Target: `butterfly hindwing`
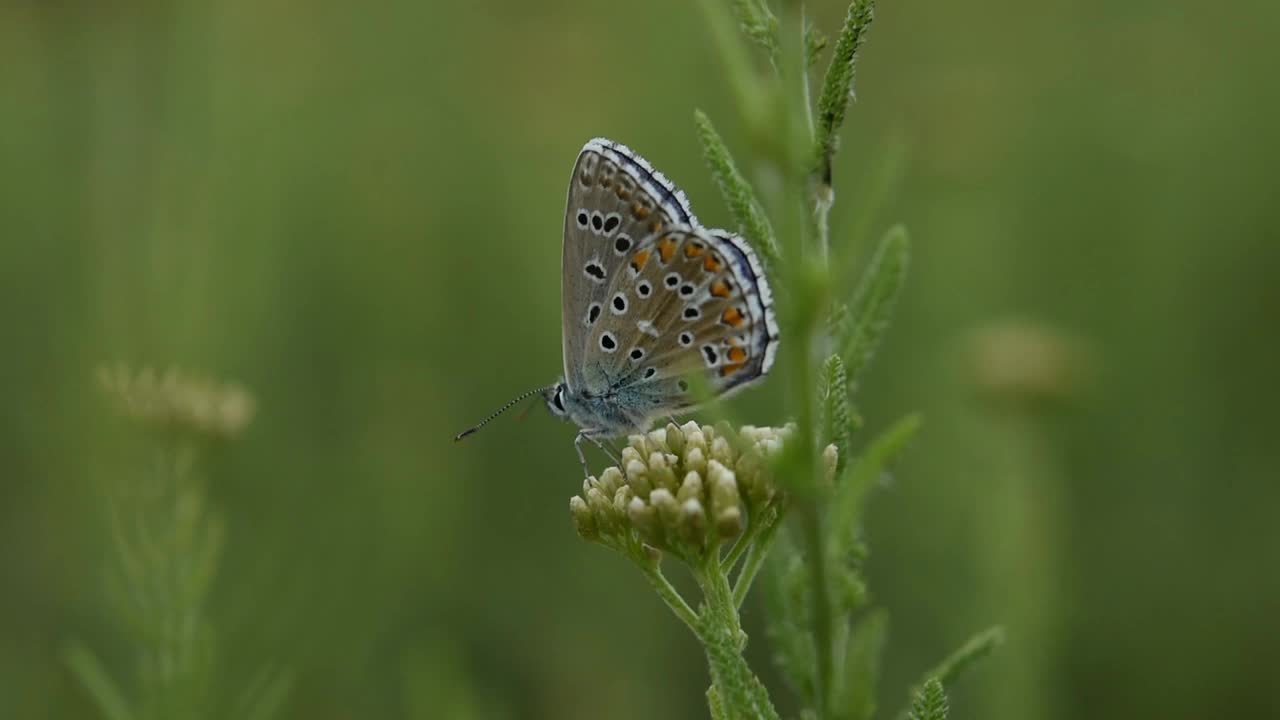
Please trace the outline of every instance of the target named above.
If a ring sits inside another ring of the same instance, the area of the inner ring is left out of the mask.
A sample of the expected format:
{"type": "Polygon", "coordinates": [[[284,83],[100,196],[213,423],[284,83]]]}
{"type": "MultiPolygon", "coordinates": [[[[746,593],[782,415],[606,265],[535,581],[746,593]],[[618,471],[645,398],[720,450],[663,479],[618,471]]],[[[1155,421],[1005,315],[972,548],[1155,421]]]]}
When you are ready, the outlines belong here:
{"type": "Polygon", "coordinates": [[[608,297],[609,310],[597,332],[614,334],[623,341],[617,351],[602,361],[603,370],[621,395],[655,412],[672,411],[694,405],[694,375],[700,375],[714,394],[726,393],[764,375],[772,364],[778,335],[770,291],[756,258],[746,243],[726,232],[678,224],[650,237],[631,254],[630,261],[610,286],[608,297]]]}

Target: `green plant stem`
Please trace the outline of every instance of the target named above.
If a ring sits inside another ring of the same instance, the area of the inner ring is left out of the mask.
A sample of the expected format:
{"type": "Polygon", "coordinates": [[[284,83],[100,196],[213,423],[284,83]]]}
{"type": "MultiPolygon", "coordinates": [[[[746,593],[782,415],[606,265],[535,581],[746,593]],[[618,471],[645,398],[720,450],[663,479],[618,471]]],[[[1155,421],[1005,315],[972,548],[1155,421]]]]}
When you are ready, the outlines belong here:
{"type": "Polygon", "coordinates": [[[699,627],[700,623],[698,615],[669,581],[665,577],[657,563],[653,563],[646,558],[633,558],[655,590],[672,611],[695,635],[699,635],[699,627]]]}
{"type": "Polygon", "coordinates": [[[733,592],[718,553],[713,549],[703,567],[695,570],[695,577],[704,593],[705,603],[699,617],[700,637],[706,650],[714,687],[728,718],[779,720],[778,715],[763,685],[751,670],[742,655],[745,639],[741,629],[733,592]]]}
{"type": "Polygon", "coordinates": [[[733,586],[733,595],[736,608],[741,608],[746,597],[773,544],[785,513],[785,506],[777,502],[775,513],[759,530],[757,535],[754,539],[743,566],[733,586]]]}

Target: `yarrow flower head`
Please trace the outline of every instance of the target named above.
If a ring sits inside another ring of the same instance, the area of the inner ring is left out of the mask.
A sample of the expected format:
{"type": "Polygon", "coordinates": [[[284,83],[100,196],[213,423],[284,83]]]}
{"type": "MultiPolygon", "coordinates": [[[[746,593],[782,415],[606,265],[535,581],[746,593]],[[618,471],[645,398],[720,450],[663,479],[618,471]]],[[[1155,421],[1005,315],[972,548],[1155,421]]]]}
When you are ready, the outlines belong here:
{"type": "Polygon", "coordinates": [[[769,510],[781,496],[770,472],[770,462],[794,431],[793,424],[781,428],[745,426],[734,432],[725,422],[713,427],[689,422],[681,426],[671,424],[648,433],[631,435],[622,451],[620,466],[612,466],[584,481],[582,493],[570,498],[570,509],[576,529],[582,538],[624,551],[640,544],[652,555],[657,551],[671,553],[691,562],[722,541],[733,538],[769,510]]]}
{"type": "Polygon", "coordinates": [[[242,431],[252,419],[255,409],[254,398],[246,389],[235,383],[219,381],[170,368],[161,374],[150,368],[135,371],[125,366],[99,369],[99,380],[103,388],[119,407],[123,414],[155,428],[189,433],[195,436],[230,438],[242,431]]]}

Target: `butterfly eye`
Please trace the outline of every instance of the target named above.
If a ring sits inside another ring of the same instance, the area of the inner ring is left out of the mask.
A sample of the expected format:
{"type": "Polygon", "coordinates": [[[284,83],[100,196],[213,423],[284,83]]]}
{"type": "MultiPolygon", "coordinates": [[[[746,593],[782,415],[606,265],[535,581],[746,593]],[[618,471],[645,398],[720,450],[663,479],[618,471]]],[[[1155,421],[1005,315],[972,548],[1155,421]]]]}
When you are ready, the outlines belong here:
{"type": "Polygon", "coordinates": [[[553,398],[553,403],[556,408],[562,412],[566,409],[563,400],[563,394],[564,390],[563,387],[558,387],[553,398]]]}

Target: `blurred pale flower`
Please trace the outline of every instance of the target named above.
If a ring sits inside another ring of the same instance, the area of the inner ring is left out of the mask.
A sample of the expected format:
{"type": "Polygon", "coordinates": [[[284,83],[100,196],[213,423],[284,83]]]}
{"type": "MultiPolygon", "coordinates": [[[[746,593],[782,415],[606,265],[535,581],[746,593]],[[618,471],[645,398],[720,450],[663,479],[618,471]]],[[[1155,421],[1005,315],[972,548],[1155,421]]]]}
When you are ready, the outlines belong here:
{"type": "Polygon", "coordinates": [[[100,383],[125,415],[154,427],[222,438],[233,437],[243,430],[252,419],[255,409],[255,399],[246,389],[236,383],[217,381],[208,377],[184,372],[176,368],[168,368],[161,374],[150,368],[135,371],[123,365],[110,368],[100,368],[98,375],[100,383]]]}

